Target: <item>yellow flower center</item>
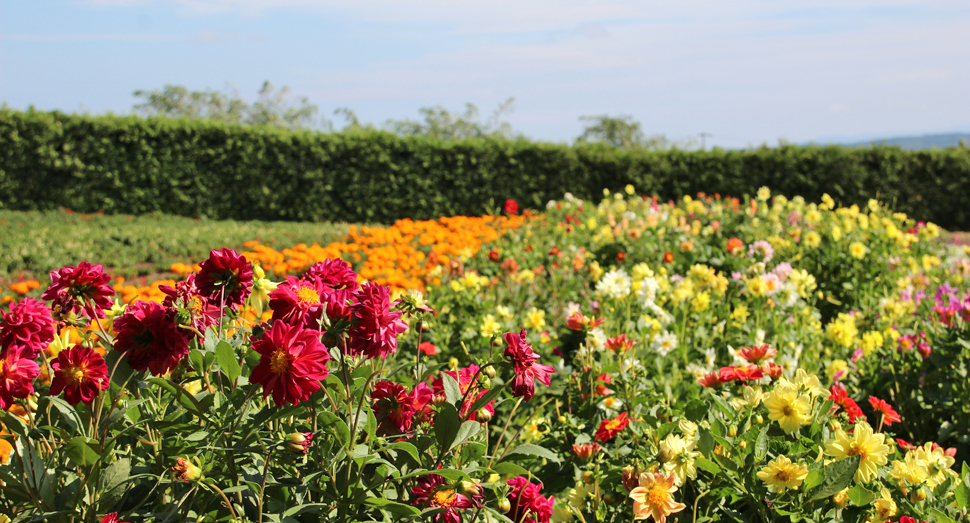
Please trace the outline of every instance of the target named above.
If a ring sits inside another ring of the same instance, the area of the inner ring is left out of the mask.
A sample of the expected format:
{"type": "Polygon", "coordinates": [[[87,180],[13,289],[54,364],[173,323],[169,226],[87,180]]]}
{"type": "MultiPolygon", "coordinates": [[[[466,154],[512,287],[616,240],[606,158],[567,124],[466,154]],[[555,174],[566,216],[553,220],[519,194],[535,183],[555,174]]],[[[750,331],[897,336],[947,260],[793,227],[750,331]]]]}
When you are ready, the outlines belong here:
{"type": "Polygon", "coordinates": [[[69,380],[70,383],[75,385],[80,383],[83,381],[85,374],[83,365],[80,367],[75,367],[68,372],[69,380]]]}
{"type": "Polygon", "coordinates": [[[664,506],[670,498],[670,494],[665,484],[657,484],[651,487],[646,497],[647,503],[652,506],[664,506]]]}
{"type": "Polygon", "coordinates": [[[299,303],[320,304],[320,297],[318,292],[314,289],[310,287],[306,286],[302,286],[296,291],[297,298],[299,303]]]}
{"type": "Polygon", "coordinates": [[[615,430],[620,426],[622,422],[614,419],[615,420],[611,420],[606,424],[605,428],[608,430],[615,430]]]}
{"type": "Polygon", "coordinates": [[[792,416],[794,412],[792,407],[790,405],[786,405],[782,410],[783,414],[786,416],[792,416]]]}
{"type": "Polygon", "coordinates": [[[789,472],[785,470],[780,470],[775,474],[775,479],[781,482],[787,482],[791,480],[791,476],[789,472]]]}
{"type": "Polygon", "coordinates": [[[867,459],[867,453],[864,448],[860,448],[857,443],[853,442],[850,447],[850,451],[848,453],[848,457],[859,455],[861,456],[861,460],[864,461],[867,459]]]}
{"type": "Polygon", "coordinates": [[[270,358],[270,370],[275,374],[280,375],[286,372],[288,372],[291,367],[292,357],[283,349],[277,349],[270,358]]]}
{"type": "Polygon", "coordinates": [[[434,494],[432,503],[434,506],[445,507],[449,507],[455,502],[456,496],[456,492],[453,490],[442,490],[444,491],[439,491],[434,494]]]}

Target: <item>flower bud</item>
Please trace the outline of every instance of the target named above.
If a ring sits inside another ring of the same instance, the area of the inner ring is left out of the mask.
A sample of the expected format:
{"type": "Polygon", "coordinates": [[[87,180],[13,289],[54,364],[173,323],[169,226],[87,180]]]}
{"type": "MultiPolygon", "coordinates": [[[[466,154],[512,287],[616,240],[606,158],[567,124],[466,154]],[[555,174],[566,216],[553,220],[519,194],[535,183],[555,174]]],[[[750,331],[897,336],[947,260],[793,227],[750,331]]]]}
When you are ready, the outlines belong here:
{"type": "Polygon", "coordinates": [[[196,482],[201,478],[202,472],[200,468],[192,463],[186,458],[178,457],[176,466],[171,469],[175,474],[175,479],[184,483],[196,482]]]}
{"type": "Polygon", "coordinates": [[[657,453],[656,457],[657,463],[664,464],[672,460],[674,456],[670,449],[663,448],[657,453]]]}
{"type": "Polygon", "coordinates": [[[833,502],[838,509],[844,509],[848,504],[849,500],[848,489],[844,489],[833,496],[833,502]]]}
{"type": "Polygon", "coordinates": [[[496,506],[497,511],[503,514],[507,513],[511,510],[511,506],[510,501],[506,498],[502,498],[497,501],[496,506]]]}
{"type": "Polygon", "coordinates": [[[840,422],[836,420],[832,420],[829,425],[830,429],[834,432],[842,429],[842,426],[840,422]]]}
{"type": "Polygon", "coordinates": [[[436,407],[440,407],[447,402],[446,396],[442,395],[435,395],[432,400],[433,405],[436,407]]]}
{"type": "Polygon", "coordinates": [[[909,500],[913,503],[918,503],[923,501],[927,498],[927,494],[923,488],[919,488],[912,491],[909,496],[909,500]]]}
{"type": "Polygon", "coordinates": [[[584,483],[588,484],[592,484],[593,483],[595,479],[592,471],[584,471],[582,475],[582,479],[584,483]]]}
{"type": "Polygon", "coordinates": [[[481,408],[476,414],[476,420],[485,423],[490,422],[493,416],[492,413],[485,408],[481,408]]]}
{"type": "Polygon", "coordinates": [[[448,362],[448,365],[451,370],[457,370],[459,366],[459,360],[455,357],[451,357],[448,362]]]}
{"type": "Polygon", "coordinates": [[[559,415],[558,418],[558,422],[561,423],[566,423],[567,421],[567,420],[566,416],[562,415],[559,415]]]}
{"type": "Polygon", "coordinates": [[[743,440],[739,443],[739,447],[743,450],[745,450],[747,447],[747,441],[743,440]]]}
{"type": "Polygon", "coordinates": [[[307,454],[308,450],[312,443],[312,433],[308,432],[304,433],[296,432],[288,435],[285,439],[285,444],[288,451],[295,454],[307,454]]]}
{"type": "Polygon", "coordinates": [[[639,474],[640,472],[638,468],[631,465],[628,465],[622,469],[622,484],[627,491],[631,491],[639,485],[639,474]]]}
{"type": "Polygon", "coordinates": [[[764,421],[763,417],[761,414],[757,414],[759,415],[756,415],[755,419],[758,424],[762,424],[764,421]]]}
{"type": "Polygon", "coordinates": [[[460,482],[459,492],[467,497],[478,496],[482,495],[482,489],[476,481],[470,481],[466,480],[460,482]]]}
{"type": "Polygon", "coordinates": [[[614,505],[616,502],[616,498],[613,494],[612,492],[608,492],[604,494],[603,499],[606,504],[610,506],[614,505]]]}
{"type": "Polygon", "coordinates": [[[488,389],[490,386],[490,378],[483,373],[479,375],[478,381],[480,385],[483,389],[488,389]]]}
{"type": "Polygon", "coordinates": [[[488,366],[483,369],[482,368],[482,373],[490,379],[493,379],[496,375],[496,371],[494,367],[492,366],[488,366]]]}
{"type": "Polygon", "coordinates": [[[732,424],[729,428],[728,432],[728,436],[731,437],[735,437],[737,434],[737,426],[732,424]]]}

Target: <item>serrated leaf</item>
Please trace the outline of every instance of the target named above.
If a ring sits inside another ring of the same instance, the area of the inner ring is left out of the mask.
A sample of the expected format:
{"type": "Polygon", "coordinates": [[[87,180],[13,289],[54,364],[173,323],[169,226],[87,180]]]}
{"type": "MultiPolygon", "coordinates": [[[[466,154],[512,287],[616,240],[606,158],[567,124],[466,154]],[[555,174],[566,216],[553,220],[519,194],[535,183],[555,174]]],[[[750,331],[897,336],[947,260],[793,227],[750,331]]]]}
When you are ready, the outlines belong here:
{"type": "Polygon", "coordinates": [[[443,372],[442,377],[442,383],[447,403],[454,405],[462,399],[462,392],[458,381],[454,377],[449,374],[443,372]]]}
{"type": "Polygon", "coordinates": [[[452,448],[456,447],[469,439],[479,432],[481,426],[481,422],[469,420],[462,423],[459,428],[458,432],[454,441],[452,444],[452,448]]]}
{"type": "Polygon", "coordinates": [[[849,498],[856,507],[864,507],[876,499],[877,494],[870,491],[861,485],[857,484],[848,491],[849,498]]]}
{"type": "Polygon", "coordinates": [[[701,457],[695,458],[695,465],[699,468],[708,472],[714,475],[720,474],[722,470],[716,463],[708,459],[701,457]]]}
{"type": "Polygon", "coordinates": [[[685,417],[692,422],[698,423],[706,417],[710,407],[709,403],[695,398],[689,402],[685,409],[685,417]]]}
{"type": "Polygon", "coordinates": [[[856,455],[833,463],[822,469],[824,475],[824,479],[818,491],[811,497],[809,501],[815,501],[827,498],[839,492],[847,487],[851,482],[861,463],[861,455],[856,455]]]}
{"type": "Polygon", "coordinates": [[[507,453],[503,460],[508,458],[513,455],[523,455],[541,457],[557,463],[561,461],[558,455],[549,450],[534,444],[523,444],[513,449],[507,453]]]}
{"type": "Polygon", "coordinates": [[[769,426],[767,425],[762,428],[759,434],[755,446],[755,458],[757,462],[761,462],[766,458],[768,449],[768,438],[767,434],[769,426]]]}

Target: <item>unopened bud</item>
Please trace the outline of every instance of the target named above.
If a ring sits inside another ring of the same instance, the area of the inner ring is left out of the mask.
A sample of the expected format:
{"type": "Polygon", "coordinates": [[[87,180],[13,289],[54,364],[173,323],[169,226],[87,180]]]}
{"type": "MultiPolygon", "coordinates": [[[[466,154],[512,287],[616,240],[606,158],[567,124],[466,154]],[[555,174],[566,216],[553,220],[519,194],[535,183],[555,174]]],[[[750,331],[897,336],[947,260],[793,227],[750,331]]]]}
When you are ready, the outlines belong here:
{"type": "Polygon", "coordinates": [[[616,502],[616,498],[612,492],[608,492],[604,494],[603,499],[606,504],[611,506],[615,504],[616,502]]]}
{"type": "Polygon", "coordinates": [[[508,513],[511,509],[511,505],[510,501],[506,498],[502,498],[497,501],[496,506],[497,511],[503,514],[508,513]]]}
{"type": "Polygon", "coordinates": [[[448,363],[449,367],[452,371],[457,369],[459,365],[459,361],[457,358],[453,357],[451,358],[450,358],[448,363]]]}
{"type": "Polygon", "coordinates": [[[833,420],[832,420],[829,425],[830,429],[834,432],[842,429],[842,425],[839,421],[833,420]]]}
{"type": "Polygon", "coordinates": [[[288,451],[295,454],[307,454],[308,450],[312,443],[312,433],[308,432],[306,433],[296,432],[288,435],[285,440],[285,444],[288,451]]]}
{"type": "Polygon", "coordinates": [[[469,497],[476,496],[480,496],[482,493],[482,489],[477,482],[473,481],[469,481],[465,480],[460,482],[460,492],[464,495],[469,497]]]}
{"type": "Polygon", "coordinates": [[[435,395],[432,400],[432,404],[433,403],[435,407],[440,407],[447,402],[446,396],[442,395],[435,395]]]}
{"type": "Polygon", "coordinates": [[[496,371],[494,367],[492,366],[488,366],[484,368],[483,368],[481,372],[490,379],[493,379],[496,375],[496,371]]]}
{"type": "Polygon", "coordinates": [[[483,373],[479,375],[478,381],[481,387],[487,390],[490,386],[490,378],[483,373]]]}
{"type": "Polygon", "coordinates": [[[909,498],[912,503],[918,503],[924,501],[927,497],[925,490],[921,488],[911,491],[909,498]]]}
{"type": "Polygon", "coordinates": [[[743,450],[747,448],[747,441],[743,440],[739,443],[739,447],[743,450]]]}
{"type": "Polygon", "coordinates": [[[558,422],[561,423],[566,423],[567,421],[567,420],[566,416],[562,415],[559,415],[558,418],[558,422]]]}
{"type": "Polygon", "coordinates": [[[833,496],[833,502],[838,509],[844,509],[848,504],[849,500],[848,489],[844,489],[833,496]]]}
{"type": "Polygon", "coordinates": [[[758,414],[755,418],[757,423],[761,425],[764,421],[763,416],[760,414],[758,414]]]}
{"type": "Polygon", "coordinates": [[[189,483],[198,481],[202,477],[202,472],[200,468],[185,458],[178,457],[176,466],[171,469],[175,474],[175,479],[182,482],[189,483]]]}
{"type": "Polygon", "coordinates": [[[481,408],[476,414],[476,420],[485,423],[490,422],[493,416],[491,412],[484,408],[481,408]]]}
{"type": "Polygon", "coordinates": [[[735,437],[737,434],[737,426],[732,424],[729,428],[728,432],[728,436],[731,437],[735,437]]]}
{"type": "Polygon", "coordinates": [[[582,475],[582,480],[587,484],[592,484],[594,481],[594,477],[593,472],[589,471],[585,471],[582,475]]]}
{"type": "Polygon", "coordinates": [[[656,460],[661,464],[665,464],[673,459],[673,453],[668,449],[661,449],[656,456],[656,460]]]}

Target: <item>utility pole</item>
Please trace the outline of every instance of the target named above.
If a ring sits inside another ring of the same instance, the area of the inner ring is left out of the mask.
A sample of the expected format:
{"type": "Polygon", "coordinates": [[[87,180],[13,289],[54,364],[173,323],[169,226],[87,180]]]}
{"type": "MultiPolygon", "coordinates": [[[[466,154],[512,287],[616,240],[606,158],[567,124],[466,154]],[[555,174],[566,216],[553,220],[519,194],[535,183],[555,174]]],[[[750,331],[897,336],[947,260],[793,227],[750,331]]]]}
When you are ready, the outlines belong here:
{"type": "Polygon", "coordinates": [[[709,133],[704,132],[700,132],[699,135],[701,139],[702,145],[702,150],[705,150],[706,140],[705,142],[706,137],[713,137],[713,135],[709,133]]]}

